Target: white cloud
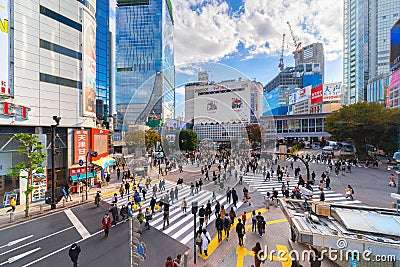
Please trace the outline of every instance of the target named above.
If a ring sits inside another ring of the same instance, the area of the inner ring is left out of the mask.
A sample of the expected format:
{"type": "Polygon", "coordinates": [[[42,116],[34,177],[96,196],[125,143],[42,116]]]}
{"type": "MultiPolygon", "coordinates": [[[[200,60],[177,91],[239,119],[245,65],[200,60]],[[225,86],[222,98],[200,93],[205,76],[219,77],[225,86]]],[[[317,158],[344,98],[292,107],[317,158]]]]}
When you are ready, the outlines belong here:
{"type": "Polygon", "coordinates": [[[306,45],[318,41],[323,43],[327,61],[331,61],[340,57],[342,49],[342,25],[343,21],[342,1],[332,0],[299,0],[295,1],[281,0],[243,0],[243,6],[236,14],[224,0],[175,0],[174,4],[175,32],[175,51],[177,64],[200,61],[217,61],[238,51],[238,46],[240,42],[248,52],[247,59],[260,54],[279,55],[281,50],[282,34],[286,32],[286,39],[289,43],[289,47],[285,46],[287,56],[293,51],[292,39],[286,21],[290,22],[295,34],[302,43],[306,45]]]}
{"type": "Polygon", "coordinates": [[[185,86],[180,86],[176,88],[175,89],[175,93],[177,94],[184,95],[185,93],[185,86]]]}

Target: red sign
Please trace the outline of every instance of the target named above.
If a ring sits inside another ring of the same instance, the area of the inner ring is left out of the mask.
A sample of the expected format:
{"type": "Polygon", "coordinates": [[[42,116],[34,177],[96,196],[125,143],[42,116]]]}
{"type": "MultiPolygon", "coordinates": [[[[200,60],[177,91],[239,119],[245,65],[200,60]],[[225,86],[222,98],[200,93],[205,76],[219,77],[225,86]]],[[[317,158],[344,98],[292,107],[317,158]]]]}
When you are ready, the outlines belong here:
{"type": "Polygon", "coordinates": [[[322,85],[320,85],[316,87],[311,89],[311,104],[314,104],[319,103],[323,101],[323,89],[322,85]]]}
{"type": "Polygon", "coordinates": [[[11,95],[11,89],[9,88],[7,88],[7,82],[2,80],[1,82],[0,80],[0,94],[5,95],[11,95]]]}
{"type": "Polygon", "coordinates": [[[91,148],[92,150],[97,152],[99,156],[95,157],[92,157],[91,160],[94,161],[106,156],[108,156],[108,130],[93,128],[91,130],[91,148]]]}
{"type": "Polygon", "coordinates": [[[19,117],[22,119],[27,120],[28,118],[28,111],[32,110],[28,107],[20,105],[17,105],[13,103],[9,102],[4,102],[2,103],[3,109],[3,115],[11,117],[19,117]]]}
{"type": "Polygon", "coordinates": [[[86,155],[89,148],[89,131],[87,130],[75,130],[74,133],[74,162],[77,163],[81,158],[84,162],[86,159],[86,155]]]}
{"type": "MultiPolygon", "coordinates": [[[[85,169],[85,165],[84,167],[73,168],[69,170],[70,174],[70,176],[73,176],[78,174],[82,174],[86,173],[85,169]]],[[[90,172],[90,168],[88,165],[87,171],[90,172]]]]}

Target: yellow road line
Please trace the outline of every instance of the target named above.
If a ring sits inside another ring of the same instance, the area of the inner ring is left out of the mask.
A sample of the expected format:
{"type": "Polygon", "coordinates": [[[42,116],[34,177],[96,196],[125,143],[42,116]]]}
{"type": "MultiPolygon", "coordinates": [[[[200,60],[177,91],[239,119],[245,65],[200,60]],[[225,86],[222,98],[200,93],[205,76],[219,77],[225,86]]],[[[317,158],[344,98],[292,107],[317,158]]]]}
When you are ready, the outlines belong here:
{"type": "MultiPolygon", "coordinates": [[[[236,253],[238,256],[237,263],[237,267],[243,267],[244,265],[243,266],[244,257],[246,256],[250,256],[254,257],[255,255],[255,253],[251,250],[247,250],[246,248],[239,246],[237,246],[236,253]]],[[[264,255],[265,259],[269,261],[279,261],[279,258],[276,256],[272,256],[268,254],[269,255],[264,255]]]]}
{"type": "Polygon", "coordinates": [[[277,223],[286,222],[287,221],[286,217],[285,219],[281,219],[270,221],[266,221],[266,224],[269,225],[276,224],[277,223]]]}
{"type": "Polygon", "coordinates": [[[276,244],[276,248],[277,248],[279,254],[278,256],[280,263],[281,261],[282,267],[290,267],[292,266],[292,262],[291,258],[289,254],[289,252],[286,246],[282,245],[276,244]]]}
{"type": "MultiPolygon", "coordinates": [[[[222,243],[218,241],[218,233],[211,241],[209,244],[208,249],[208,256],[206,256],[203,254],[199,254],[200,257],[204,259],[207,259],[216,249],[216,248],[222,243]]],[[[234,224],[232,225],[230,229],[230,233],[235,229],[238,222],[238,218],[241,218],[241,215],[234,220],[234,224]]],[[[267,212],[267,209],[263,208],[263,209],[256,210],[256,213],[260,212],[262,213],[267,212]]],[[[225,239],[226,236],[224,231],[222,231],[222,239],[225,239]]],[[[252,212],[248,212],[246,215],[247,218],[252,215],[252,212]]],[[[250,226],[246,226],[246,228],[250,227],[251,229],[251,224],[250,226]]]]}

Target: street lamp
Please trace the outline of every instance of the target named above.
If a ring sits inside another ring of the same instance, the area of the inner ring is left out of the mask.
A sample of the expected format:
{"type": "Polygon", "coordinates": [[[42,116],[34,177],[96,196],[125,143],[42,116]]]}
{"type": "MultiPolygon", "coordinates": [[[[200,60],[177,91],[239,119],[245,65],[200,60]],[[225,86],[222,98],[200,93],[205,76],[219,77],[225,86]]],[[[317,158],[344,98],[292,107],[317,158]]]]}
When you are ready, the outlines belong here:
{"type": "Polygon", "coordinates": [[[89,155],[93,157],[97,157],[98,155],[99,154],[95,151],[92,151],[90,148],[86,154],[86,201],[88,198],[88,184],[89,186],[88,177],[88,157],[89,155]]]}
{"type": "Polygon", "coordinates": [[[196,264],[196,248],[197,250],[196,245],[196,216],[198,209],[198,203],[197,201],[193,201],[192,204],[192,213],[194,217],[194,264],[196,264]]]}
{"type": "Polygon", "coordinates": [[[51,134],[52,142],[51,140],[52,159],[51,157],[52,165],[52,182],[51,201],[51,209],[56,209],[55,192],[56,183],[55,174],[55,165],[56,149],[55,145],[56,139],[56,129],[60,122],[61,118],[62,117],[54,116],[53,115],[53,119],[56,123],[55,125],[51,125],[51,134]]]}

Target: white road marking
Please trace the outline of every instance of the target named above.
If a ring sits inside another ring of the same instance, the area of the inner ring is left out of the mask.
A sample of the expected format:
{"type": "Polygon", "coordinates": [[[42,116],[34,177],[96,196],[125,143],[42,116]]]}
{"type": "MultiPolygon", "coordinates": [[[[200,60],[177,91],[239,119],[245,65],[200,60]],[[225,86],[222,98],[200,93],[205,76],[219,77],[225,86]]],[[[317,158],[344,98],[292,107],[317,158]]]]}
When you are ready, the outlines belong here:
{"type": "Polygon", "coordinates": [[[63,211],[65,212],[65,213],[71,222],[75,227],[76,229],[82,237],[84,239],[90,237],[90,233],[87,230],[75,215],[70,209],[67,209],[63,211]]]}
{"type": "Polygon", "coordinates": [[[10,258],[6,261],[2,263],[0,263],[0,266],[3,265],[12,263],[20,259],[41,249],[40,247],[33,249],[18,255],[10,258]]]}
{"type": "Polygon", "coordinates": [[[30,238],[34,236],[32,235],[30,235],[25,237],[12,241],[11,241],[8,243],[2,246],[0,246],[0,249],[8,246],[8,247],[18,243],[22,241],[30,238]]]}
{"type": "Polygon", "coordinates": [[[63,229],[59,231],[43,237],[38,239],[25,244],[15,248],[8,250],[7,251],[0,254],[0,256],[2,256],[6,254],[21,248],[32,244],[38,242],[42,240],[58,234],[71,229],[75,227],[74,226],[70,226],[70,227],[63,229]]]}

